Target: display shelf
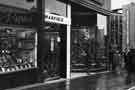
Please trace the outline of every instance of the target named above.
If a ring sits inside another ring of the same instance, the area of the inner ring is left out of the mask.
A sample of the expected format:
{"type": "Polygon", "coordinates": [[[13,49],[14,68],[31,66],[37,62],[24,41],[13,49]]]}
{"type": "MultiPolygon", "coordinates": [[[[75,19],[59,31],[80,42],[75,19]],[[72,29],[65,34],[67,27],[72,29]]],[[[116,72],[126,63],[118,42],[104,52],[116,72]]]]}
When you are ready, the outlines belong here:
{"type": "Polygon", "coordinates": [[[17,49],[19,50],[26,51],[24,50],[29,51],[35,50],[34,49],[34,45],[33,47],[26,48],[22,47],[21,49],[21,47],[17,49]]]}
{"type": "Polygon", "coordinates": [[[0,67],[0,74],[9,73],[20,71],[25,70],[36,68],[36,67],[34,63],[27,63],[23,64],[20,64],[22,65],[18,64],[10,66],[8,66],[0,67]]]}
{"type": "Polygon", "coordinates": [[[35,66],[31,67],[33,66],[27,67],[28,66],[24,67],[26,66],[21,66],[19,67],[8,68],[4,69],[6,68],[0,68],[0,74],[7,74],[16,72],[23,71],[31,69],[36,69],[36,67],[35,66]]]}
{"type": "Polygon", "coordinates": [[[16,37],[16,35],[14,34],[0,34],[0,37],[16,37]]]}
{"type": "Polygon", "coordinates": [[[19,39],[19,41],[24,41],[31,42],[35,42],[35,40],[31,39],[19,39]]]}

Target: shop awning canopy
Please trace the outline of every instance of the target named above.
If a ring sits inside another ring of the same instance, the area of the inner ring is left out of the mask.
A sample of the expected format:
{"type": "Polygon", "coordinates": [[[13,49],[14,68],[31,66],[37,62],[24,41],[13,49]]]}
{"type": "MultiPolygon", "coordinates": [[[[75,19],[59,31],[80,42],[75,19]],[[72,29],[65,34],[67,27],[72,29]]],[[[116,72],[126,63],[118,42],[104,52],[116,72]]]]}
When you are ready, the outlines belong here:
{"type": "Polygon", "coordinates": [[[96,12],[104,15],[107,16],[111,15],[112,12],[103,8],[92,3],[90,2],[92,1],[86,0],[69,0],[72,2],[83,6],[93,10],[96,11],[96,12]]]}

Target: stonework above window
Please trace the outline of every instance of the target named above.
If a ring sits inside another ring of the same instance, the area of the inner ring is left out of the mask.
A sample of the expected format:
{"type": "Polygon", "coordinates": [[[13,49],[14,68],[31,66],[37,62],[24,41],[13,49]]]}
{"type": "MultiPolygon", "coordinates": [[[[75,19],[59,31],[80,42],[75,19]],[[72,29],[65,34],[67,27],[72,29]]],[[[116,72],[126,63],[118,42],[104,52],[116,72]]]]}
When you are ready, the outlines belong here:
{"type": "Polygon", "coordinates": [[[103,5],[104,4],[104,0],[89,0],[92,1],[98,4],[103,5]]]}

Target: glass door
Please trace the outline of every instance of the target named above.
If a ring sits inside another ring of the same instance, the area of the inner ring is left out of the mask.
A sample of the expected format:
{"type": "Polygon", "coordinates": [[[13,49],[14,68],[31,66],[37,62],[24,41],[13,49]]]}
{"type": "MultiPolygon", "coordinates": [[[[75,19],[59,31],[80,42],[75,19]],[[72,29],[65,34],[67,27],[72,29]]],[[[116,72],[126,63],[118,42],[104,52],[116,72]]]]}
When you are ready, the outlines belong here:
{"type": "Polygon", "coordinates": [[[59,34],[61,34],[57,31],[49,31],[45,30],[47,31],[43,30],[45,31],[41,32],[39,40],[38,56],[39,62],[40,60],[39,64],[40,62],[39,66],[42,73],[43,71],[45,79],[49,80],[51,79],[52,81],[52,78],[57,78],[55,77],[59,78],[60,76],[60,54],[61,54],[60,52],[61,38],[59,34]]]}
{"type": "Polygon", "coordinates": [[[59,32],[44,32],[44,36],[46,40],[47,39],[49,41],[48,45],[49,49],[48,50],[47,57],[45,57],[44,61],[45,59],[45,68],[49,77],[54,77],[59,76],[59,69],[60,55],[60,39],[61,39],[59,35],[59,32]]]}

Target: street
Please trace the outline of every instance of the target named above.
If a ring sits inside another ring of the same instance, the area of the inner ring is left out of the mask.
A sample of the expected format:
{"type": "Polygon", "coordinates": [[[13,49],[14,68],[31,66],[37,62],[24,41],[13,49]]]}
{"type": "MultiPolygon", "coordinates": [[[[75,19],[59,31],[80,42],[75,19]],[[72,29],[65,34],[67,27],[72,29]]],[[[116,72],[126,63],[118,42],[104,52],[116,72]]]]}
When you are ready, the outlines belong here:
{"type": "MultiPolygon", "coordinates": [[[[117,75],[113,73],[108,72],[110,73],[99,74],[87,76],[78,78],[72,79],[69,81],[62,81],[58,83],[46,84],[41,84],[43,85],[28,87],[30,88],[20,89],[21,90],[135,90],[133,89],[128,89],[130,88],[134,88],[133,85],[133,83],[129,84],[131,85],[126,85],[125,82],[125,76],[123,75],[117,75]]],[[[19,88],[15,89],[18,90],[19,90],[19,88]]]]}

